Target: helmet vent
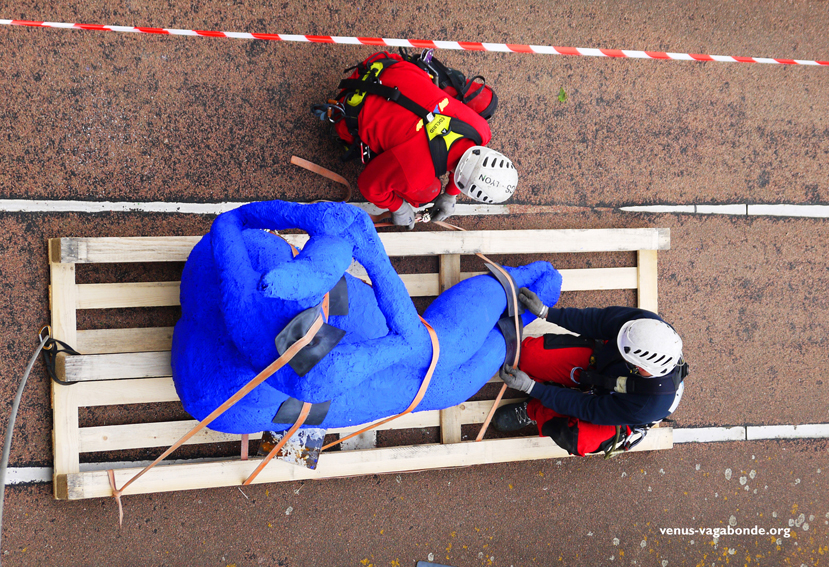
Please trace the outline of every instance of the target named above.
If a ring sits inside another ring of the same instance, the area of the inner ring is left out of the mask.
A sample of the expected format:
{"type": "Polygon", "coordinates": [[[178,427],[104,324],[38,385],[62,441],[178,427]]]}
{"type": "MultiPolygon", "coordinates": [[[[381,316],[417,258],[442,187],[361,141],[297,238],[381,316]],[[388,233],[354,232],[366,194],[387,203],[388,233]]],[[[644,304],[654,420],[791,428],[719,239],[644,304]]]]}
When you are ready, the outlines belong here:
{"type": "Polygon", "coordinates": [[[500,167],[503,168],[504,166],[504,162],[503,158],[500,162],[500,167]]]}
{"type": "Polygon", "coordinates": [[[484,167],[486,167],[487,163],[488,159],[489,161],[489,156],[488,156],[484,158],[482,165],[484,167]]]}
{"type": "Polygon", "coordinates": [[[631,349],[629,346],[625,346],[624,349],[625,354],[630,353],[631,349]]]}

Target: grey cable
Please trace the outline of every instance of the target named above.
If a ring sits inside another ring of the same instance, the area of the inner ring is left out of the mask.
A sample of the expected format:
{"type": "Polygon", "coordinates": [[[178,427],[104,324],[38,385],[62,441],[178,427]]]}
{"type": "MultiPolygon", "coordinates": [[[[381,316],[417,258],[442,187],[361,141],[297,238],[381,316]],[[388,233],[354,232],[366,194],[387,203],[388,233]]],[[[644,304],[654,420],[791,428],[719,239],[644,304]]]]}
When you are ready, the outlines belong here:
{"type": "Polygon", "coordinates": [[[6,428],[2,458],[0,461],[0,558],[2,555],[2,526],[3,510],[6,482],[6,475],[10,452],[15,420],[26,382],[39,354],[50,337],[48,332],[42,339],[39,345],[31,359],[25,371],[13,403],[9,421],[6,428]]]}

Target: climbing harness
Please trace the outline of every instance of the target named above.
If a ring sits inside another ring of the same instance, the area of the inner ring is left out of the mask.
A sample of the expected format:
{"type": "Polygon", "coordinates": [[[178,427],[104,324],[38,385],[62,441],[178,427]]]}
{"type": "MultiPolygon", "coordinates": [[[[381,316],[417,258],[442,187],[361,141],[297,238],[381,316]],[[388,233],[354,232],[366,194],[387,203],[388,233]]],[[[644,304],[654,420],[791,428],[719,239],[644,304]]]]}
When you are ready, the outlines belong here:
{"type": "MultiPolygon", "coordinates": [[[[441,113],[449,103],[449,97],[444,99],[432,110],[425,108],[402,93],[398,88],[384,85],[381,80],[381,76],[384,71],[401,61],[392,57],[388,52],[378,52],[365,61],[345,71],[355,70],[351,77],[342,80],[338,86],[339,91],[336,102],[330,100],[327,104],[312,106],[312,113],[319,118],[337,125],[342,122],[342,128],[336,128],[340,136],[350,146],[342,157],[344,161],[354,157],[359,147],[362,162],[366,165],[374,156],[373,151],[359,138],[359,116],[365,103],[366,96],[370,94],[377,95],[410,111],[421,119],[416,128],[425,131],[436,176],[439,177],[446,173],[449,151],[456,141],[464,138],[472,140],[475,145],[480,145],[482,140],[477,130],[462,120],[441,113]]],[[[437,61],[431,58],[433,64],[437,61]]]]}

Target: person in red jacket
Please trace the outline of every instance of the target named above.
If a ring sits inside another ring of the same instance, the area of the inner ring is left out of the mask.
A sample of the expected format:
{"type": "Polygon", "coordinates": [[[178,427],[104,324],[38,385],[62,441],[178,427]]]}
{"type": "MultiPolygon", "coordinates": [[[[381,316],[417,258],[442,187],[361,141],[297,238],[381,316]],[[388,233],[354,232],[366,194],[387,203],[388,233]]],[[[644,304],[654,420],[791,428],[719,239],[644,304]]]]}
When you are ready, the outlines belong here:
{"type": "Polygon", "coordinates": [[[340,83],[342,106],[347,119],[336,122],[337,133],[347,143],[360,145],[361,154],[372,156],[358,180],[358,187],[365,198],[378,207],[391,211],[394,224],[414,228],[415,208],[434,201],[430,213],[432,220],[443,220],[453,214],[457,197],[461,192],[480,202],[495,203],[504,201],[515,192],[518,176],[513,163],[499,152],[485,147],[492,137],[488,122],[473,109],[438,87],[422,68],[405,60],[399,55],[382,52],[373,55],[364,62],[350,79],[340,83]],[[449,181],[443,191],[439,177],[450,171],[449,181]]]}

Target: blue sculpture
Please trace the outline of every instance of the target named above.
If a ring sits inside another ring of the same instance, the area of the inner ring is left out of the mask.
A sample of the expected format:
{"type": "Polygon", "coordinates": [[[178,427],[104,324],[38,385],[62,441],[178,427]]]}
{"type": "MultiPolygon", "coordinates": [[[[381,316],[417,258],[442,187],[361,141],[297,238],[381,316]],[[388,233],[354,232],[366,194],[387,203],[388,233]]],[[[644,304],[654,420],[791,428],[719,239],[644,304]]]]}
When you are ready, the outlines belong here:
{"type": "MultiPolygon", "coordinates": [[[[210,429],[236,434],[288,428],[272,421],[281,404],[291,397],[314,403],[331,400],[330,409],[320,427],[341,427],[359,424],[403,412],[414,398],[432,358],[431,341],[402,282],[392,266],[369,216],[356,207],[339,203],[303,204],[275,201],[250,204],[220,215],[190,254],[183,273],[181,285],[182,316],[175,328],[172,351],[173,380],[185,410],[198,420],[205,417],[279,356],[274,339],[298,313],[317,305],[345,274],[348,296],[348,315],[330,317],[329,324],[346,332],[338,344],[302,377],[286,365],[211,424],[210,429]],[[281,230],[302,228],[311,238],[295,258],[285,240],[263,229],[281,230]],[[372,287],[345,273],[354,258],[363,265],[372,281],[372,287]]],[[[466,279],[440,295],[424,313],[440,340],[440,357],[428,391],[415,411],[440,409],[459,404],[477,392],[505,361],[505,341],[496,324],[507,304],[504,288],[489,275],[466,279]]],[[[535,262],[519,268],[506,268],[518,287],[525,286],[536,292],[547,305],[555,305],[560,294],[561,276],[548,262],[535,262]]],[[[527,311],[522,316],[525,325],[535,318],[527,311]]]]}

